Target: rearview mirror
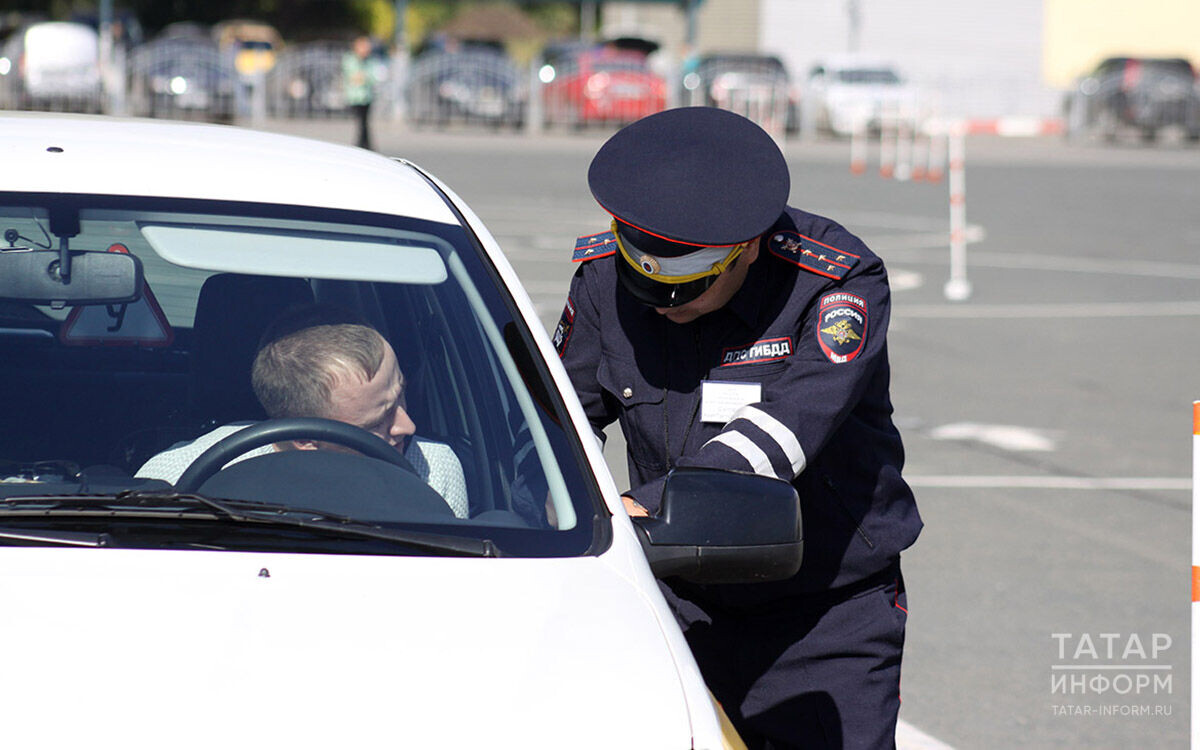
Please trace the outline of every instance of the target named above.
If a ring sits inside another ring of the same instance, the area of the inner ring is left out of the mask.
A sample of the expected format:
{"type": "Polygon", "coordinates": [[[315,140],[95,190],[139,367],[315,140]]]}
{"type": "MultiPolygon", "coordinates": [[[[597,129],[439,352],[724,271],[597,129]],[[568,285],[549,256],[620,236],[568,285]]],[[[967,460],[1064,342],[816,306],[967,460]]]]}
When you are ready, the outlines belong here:
{"type": "Polygon", "coordinates": [[[786,579],[796,574],[801,564],[803,545],[800,504],[796,490],[790,483],[774,478],[702,468],[677,468],[667,477],[659,516],[633,518],[646,556],[656,577],[662,578],[676,576],[695,583],[752,583],[786,579]]]}
{"type": "Polygon", "coordinates": [[[141,261],[135,256],[125,253],[90,251],[71,251],[69,280],[64,283],[60,269],[60,250],[29,250],[21,249],[0,251],[0,298],[53,306],[111,304],[134,302],[139,298],[143,279],[141,261]]]}

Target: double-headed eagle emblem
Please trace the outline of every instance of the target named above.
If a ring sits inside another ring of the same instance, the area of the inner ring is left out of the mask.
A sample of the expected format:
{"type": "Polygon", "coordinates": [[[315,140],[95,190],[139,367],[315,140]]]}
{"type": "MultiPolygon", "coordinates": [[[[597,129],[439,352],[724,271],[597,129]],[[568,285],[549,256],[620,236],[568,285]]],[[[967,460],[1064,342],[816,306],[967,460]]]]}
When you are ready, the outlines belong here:
{"type": "Polygon", "coordinates": [[[854,340],[861,340],[861,338],[854,330],[849,320],[842,319],[828,327],[821,329],[821,332],[830,336],[836,344],[842,345],[854,340]]]}

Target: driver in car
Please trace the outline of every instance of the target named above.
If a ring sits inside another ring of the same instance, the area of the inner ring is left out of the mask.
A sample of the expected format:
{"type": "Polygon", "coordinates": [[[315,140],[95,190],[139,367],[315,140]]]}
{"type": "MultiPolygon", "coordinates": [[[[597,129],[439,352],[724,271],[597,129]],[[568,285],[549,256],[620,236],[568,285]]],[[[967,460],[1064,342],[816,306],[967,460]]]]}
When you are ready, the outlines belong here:
{"type": "MultiPolygon", "coordinates": [[[[314,315],[309,309],[281,317],[264,336],[264,343],[255,358],[251,375],[254,392],[270,419],[317,417],[345,422],[370,432],[400,451],[426,483],[441,495],[459,519],[469,517],[464,471],[451,446],[416,436],[416,427],[406,410],[406,382],[392,347],[374,328],[357,323],[318,324],[296,329],[294,321],[314,315]]],[[[136,473],[137,478],[161,479],[174,484],[193,461],[216,442],[253,423],[241,422],[223,425],[190,442],[179,443],[149,459],[136,473]]],[[[279,450],[340,449],[305,439],[256,448],[239,457],[239,461],[279,450]]]]}

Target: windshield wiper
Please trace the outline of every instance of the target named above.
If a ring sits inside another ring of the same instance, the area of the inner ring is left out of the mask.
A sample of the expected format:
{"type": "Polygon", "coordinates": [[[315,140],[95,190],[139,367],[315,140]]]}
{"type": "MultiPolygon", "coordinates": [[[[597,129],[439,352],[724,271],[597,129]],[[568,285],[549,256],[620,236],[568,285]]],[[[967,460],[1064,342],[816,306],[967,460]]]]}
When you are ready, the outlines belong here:
{"type": "Polygon", "coordinates": [[[500,549],[489,539],[476,539],[440,534],[386,528],[350,517],[313,509],[246,501],[219,500],[201,495],[163,490],[127,490],[111,495],[24,496],[6,499],[0,507],[20,502],[41,503],[54,502],[56,507],[40,509],[39,516],[50,515],[60,510],[71,512],[103,505],[111,512],[134,515],[161,510],[162,503],[183,504],[207,508],[220,518],[237,523],[261,524],[305,529],[345,536],[393,542],[424,551],[454,555],[480,557],[500,557],[500,549]],[[147,506],[145,511],[129,505],[147,506]],[[110,506],[124,506],[118,511],[110,506]]]}
{"type": "Polygon", "coordinates": [[[8,540],[25,541],[48,544],[60,544],[70,546],[95,547],[104,547],[113,545],[113,538],[107,533],[94,534],[64,531],[44,530],[22,530],[7,528],[0,528],[0,540],[8,540]]]}

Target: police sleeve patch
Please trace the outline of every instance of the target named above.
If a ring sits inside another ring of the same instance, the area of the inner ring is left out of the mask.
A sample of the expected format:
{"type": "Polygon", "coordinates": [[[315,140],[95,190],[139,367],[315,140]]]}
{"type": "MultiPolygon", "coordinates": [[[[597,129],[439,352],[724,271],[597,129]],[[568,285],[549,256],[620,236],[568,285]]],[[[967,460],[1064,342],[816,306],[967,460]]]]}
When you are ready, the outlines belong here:
{"type": "Polygon", "coordinates": [[[552,342],[555,349],[560,358],[563,356],[571,335],[575,316],[575,307],[573,301],[568,297],[561,317],[552,336],[552,342]]]}
{"type": "Polygon", "coordinates": [[[860,260],[860,256],[834,248],[793,231],[780,231],[772,234],[769,239],[768,246],[773,255],[816,274],[840,281],[860,260]]]}
{"type": "Polygon", "coordinates": [[[738,347],[727,348],[722,351],[721,360],[719,367],[729,367],[738,365],[767,363],[781,360],[793,355],[793,339],[789,336],[761,340],[738,347]]]}
{"type": "Polygon", "coordinates": [[[610,231],[602,233],[582,236],[577,239],[572,261],[577,262],[592,260],[615,254],[618,246],[615,235],[610,231]]]}
{"type": "Polygon", "coordinates": [[[850,362],[860,354],[865,346],[868,330],[867,303],[859,296],[845,292],[837,292],[824,295],[819,302],[817,334],[821,348],[829,360],[836,364],[850,362]]]}

